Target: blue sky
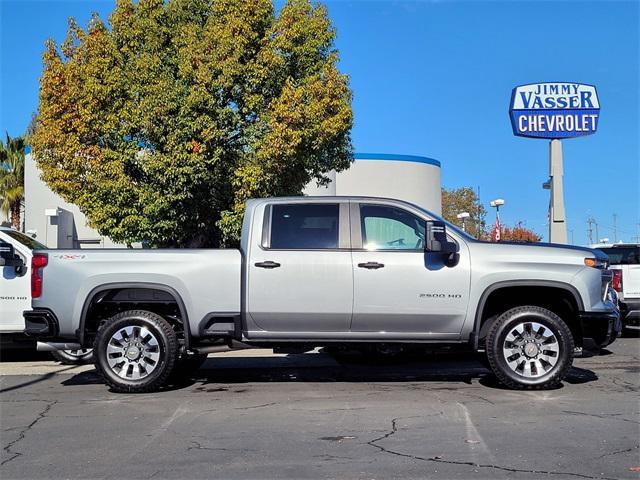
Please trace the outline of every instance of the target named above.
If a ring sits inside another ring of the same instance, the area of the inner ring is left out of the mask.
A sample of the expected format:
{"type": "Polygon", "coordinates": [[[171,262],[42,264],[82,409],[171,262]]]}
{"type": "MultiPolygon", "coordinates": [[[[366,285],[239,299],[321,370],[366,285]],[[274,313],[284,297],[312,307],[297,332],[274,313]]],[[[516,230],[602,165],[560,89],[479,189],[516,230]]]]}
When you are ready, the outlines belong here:
{"type": "MultiPolygon", "coordinates": [[[[570,238],[577,244],[587,244],[587,219],[591,214],[598,223],[600,237],[613,238],[614,213],[617,217],[618,237],[627,241],[640,234],[639,58],[640,1],[324,1],[337,30],[342,71],[350,75],[354,98],[355,127],[352,135],[356,151],[426,155],[442,161],[442,180],[444,187],[478,186],[485,205],[496,196],[507,200],[500,213],[504,224],[520,221],[546,236],[548,192],[540,187],[548,174],[548,141],[513,137],[508,112],[511,89],[516,85],[546,81],[570,81],[597,85],[601,106],[599,129],[595,135],[564,141],[565,191],[570,238]]],[[[0,133],[23,134],[37,105],[38,78],[41,71],[41,54],[46,37],[63,40],[69,15],[85,25],[93,10],[105,18],[113,8],[114,1],[0,0],[0,133]]]]}

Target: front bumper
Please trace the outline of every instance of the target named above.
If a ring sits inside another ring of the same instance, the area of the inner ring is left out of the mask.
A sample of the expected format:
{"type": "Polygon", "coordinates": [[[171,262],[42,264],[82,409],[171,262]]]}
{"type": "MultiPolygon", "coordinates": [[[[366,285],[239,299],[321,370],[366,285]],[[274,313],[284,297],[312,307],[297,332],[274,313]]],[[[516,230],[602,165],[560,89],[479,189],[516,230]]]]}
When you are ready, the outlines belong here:
{"type": "Polygon", "coordinates": [[[58,321],[54,313],[46,309],[36,309],[32,310],[24,311],[23,314],[25,321],[25,333],[29,336],[37,338],[53,338],[57,336],[59,331],[59,326],[58,321]]]}
{"type": "Polygon", "coordinates": [[[621,300],[619,302],[622,320],[625,325],[640,325],[640,299],[627,299],[621,300]]]}
{"type": "Polygon", "coordinates": [[[620,335],[622,327],[620,312],[616,309],[612,311],[600,312],[583,312],[579,313],[579,317],[582,330],[583,338],[591,339],[596,347],[604,347],[610,344],[620,335]]]}

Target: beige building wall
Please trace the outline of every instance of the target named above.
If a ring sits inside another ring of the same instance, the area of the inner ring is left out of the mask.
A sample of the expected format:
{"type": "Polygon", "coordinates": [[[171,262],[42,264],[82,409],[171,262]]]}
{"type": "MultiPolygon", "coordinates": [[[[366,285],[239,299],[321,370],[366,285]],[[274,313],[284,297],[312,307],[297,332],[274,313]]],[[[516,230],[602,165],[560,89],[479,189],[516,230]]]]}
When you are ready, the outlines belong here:
{"type": "Polygon", "coordinates": [[[40,178],[41,174],[30,152],[25,159],[25,205],[24,218],[25,232],[50,248],[123,248],[127,246],[112,242],[108,237],[102,236],[95,230],[87,226],[87,219],[77,206],[64,201],[61,197],[53,192],[40,178]]]}
{"type": "Polygon", "coordinates": [[[355,160],[349,169],[338,173],[330,172],[331,183],[326,187],[317,187],[314,181],[303,190],[305,195],[373,196],[399,199],[416,204],[440,216],[442,210],[441,195],[440,163],[436,160],[425,157],[416,156],[385,154],[355,154],[355,160]]]}

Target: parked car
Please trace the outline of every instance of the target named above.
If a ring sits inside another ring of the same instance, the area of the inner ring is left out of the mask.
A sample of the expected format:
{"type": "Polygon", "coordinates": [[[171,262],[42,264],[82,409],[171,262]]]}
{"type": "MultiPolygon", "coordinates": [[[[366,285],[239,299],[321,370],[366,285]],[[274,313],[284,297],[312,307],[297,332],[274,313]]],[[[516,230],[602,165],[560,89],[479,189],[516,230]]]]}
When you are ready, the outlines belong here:
{"type": "MultiPolygon", "coordinates": [[[[2,269],[2,278],[0,282],[0,333],[4,347],[18,347],[35,348],[35,340],[29,338],[24,334],[25,324],[22,311],[31,309],[31,278],[30,273],[32,254],[33,250],[46,249],[44,245],[27,235],[9,227],[0,227],[0,250],[7,253],[8,258],[0,265],[2,269]]],[[[74,364],[91,362],[93,360],[91,350],[82,348],[67,350],[55,350],[51,352],[55,359],[64,364],[74,364]]]]}
{"type": "Polygon", "coordinates": [[[640,244],[630,244],[619,243],[615,244],[601,244],[593,246],[608,255],[611,269],[613,273],[612,285],[618,294],[623,326],[634,325],[640,325],[640,244]]]}
{"type": "Polygon", "coordinates": [[[246,206],[240,249],[102,250],[73,250],[35,251],[31,276],[33,310],[25,312],[26,330],[49,348],[94,348],[96,368],[115,392],[139,392],[157,389],[166,384],[176,365],[182,366],[190,353],[195,360],[223,345],[235,342],[287,352],[302,352],[325,346],[383,346],[391,344],[463,345],[486,354],[492,371],[509,388],[550,388],[560,383],[572,366],[574,348],[590,337],[598,347],[612,343],[620,331],[619,311],[610,298],[609,285],[612,279],[605,254],[596,250],[565,245],[489,243],[477,240],[428,211],[408,203],[392,199],[350,197],[297,197],[250,200],[246,206]]]}

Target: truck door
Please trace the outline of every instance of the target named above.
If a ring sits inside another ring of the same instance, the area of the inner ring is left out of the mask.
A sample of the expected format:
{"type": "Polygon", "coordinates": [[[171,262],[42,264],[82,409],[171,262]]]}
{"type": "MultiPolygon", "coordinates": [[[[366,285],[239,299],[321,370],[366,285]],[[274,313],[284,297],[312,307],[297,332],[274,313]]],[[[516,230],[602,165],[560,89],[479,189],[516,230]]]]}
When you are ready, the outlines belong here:
{"type": "Polygon", "coordinates": [[[266,206],[263,237],[259,246],[252,245],[247,274],[247,311],[256,327],[268,332],[345,332],[349,329],[352,311],[353,289],[353,278],[349,245],[349,222],[348,203],[320,201],[312,204],[307,202],[275,203],[266,206]]]}
{"type": "Polygon", "coordinates": [[[424,252],[425,219],[409,211],[396,206],[380,204],[352,203],[353,274],[354,278],[354,305],[351,331],[356,332],[380,332],[382,336],[393,336],[394,332],[417,334],[417,338],[457,338],[461,331],[468,307],[470,284],[470,262],[466,243],[458,240],[460,259],[455,267],[446,267],[441,256],[424,252]]]}

